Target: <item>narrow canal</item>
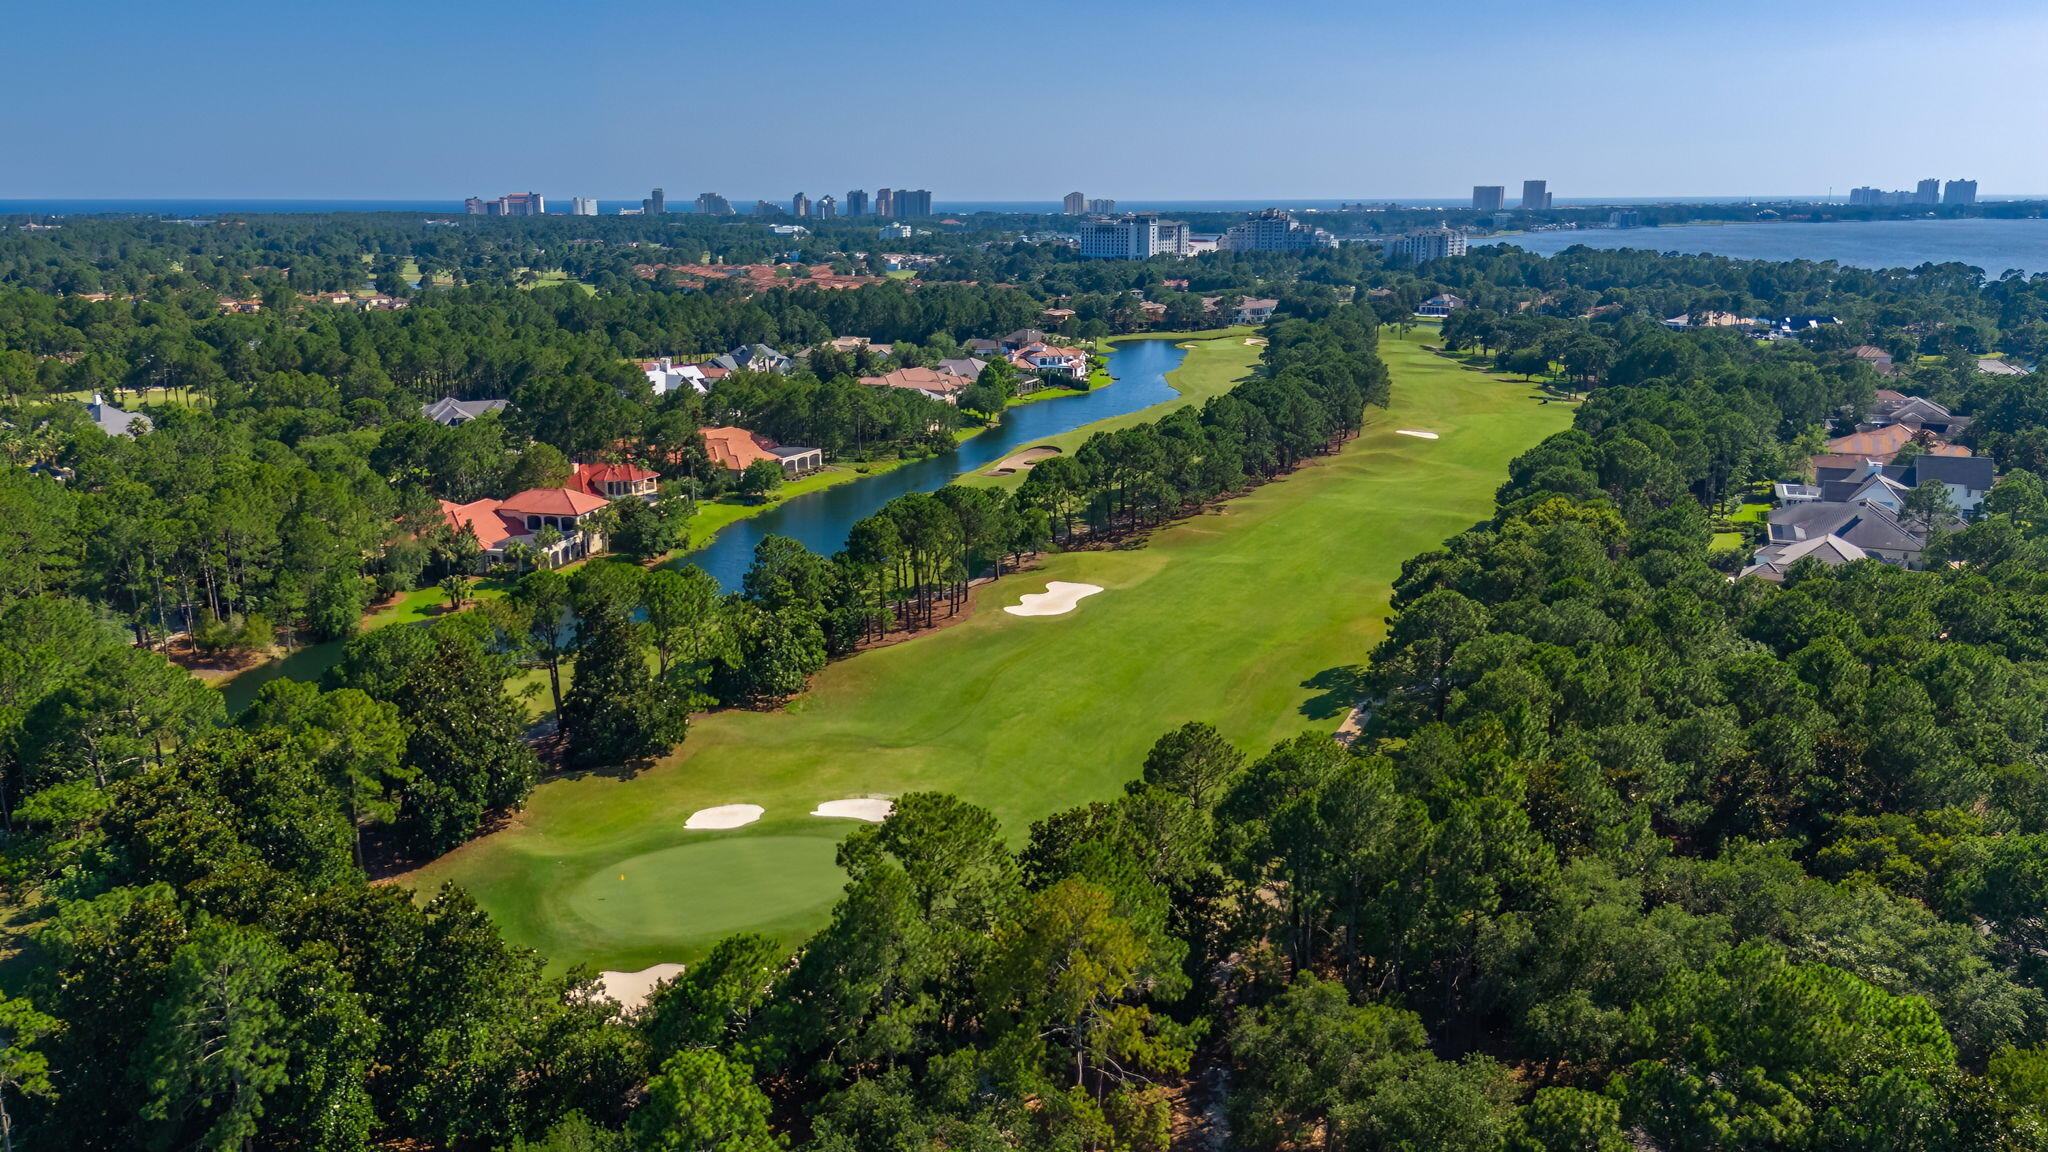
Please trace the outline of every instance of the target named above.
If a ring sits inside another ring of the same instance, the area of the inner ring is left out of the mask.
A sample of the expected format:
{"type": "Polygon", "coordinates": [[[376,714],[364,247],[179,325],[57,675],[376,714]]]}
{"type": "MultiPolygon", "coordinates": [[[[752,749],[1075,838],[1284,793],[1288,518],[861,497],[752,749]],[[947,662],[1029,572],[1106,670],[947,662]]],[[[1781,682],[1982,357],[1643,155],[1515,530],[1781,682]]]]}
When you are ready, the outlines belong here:
{"type": "Polygon", "coordinates": [[[771,533],[792,537],[819,554],[830,555],[843,547],[852,526],[902,494],[938,489],[962,474],[985,468],[1035,441],[1170,400],[1178,393],[1165,378],[1187,355],[1170,340],[1141,340],[1118,344],[1106,356],[1108,370],[1117,382],[1084,395],[1050,400],[1012,409],[1001,423],[963,442],[956,450],[883,473],[791,499],[759,515],[733,523],[702,548],[680,560],[701,566],[729,590],[738,589],[758,543],[771,533]]]}

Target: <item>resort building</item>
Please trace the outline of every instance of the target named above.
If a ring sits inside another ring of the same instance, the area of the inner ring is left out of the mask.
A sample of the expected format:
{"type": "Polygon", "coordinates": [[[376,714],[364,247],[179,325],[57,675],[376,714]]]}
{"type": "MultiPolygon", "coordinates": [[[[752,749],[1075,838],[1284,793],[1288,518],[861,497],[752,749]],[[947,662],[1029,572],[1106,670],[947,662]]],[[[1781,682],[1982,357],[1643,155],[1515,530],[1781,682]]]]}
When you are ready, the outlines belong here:
{"type": "Polygon", "coordinates": [[[1547,189],[1547,180],[1525,180],[1522,187],[1521,209],[1527,211],[1546,210],[1552,207],[1552,195],[1547,189]]]}
{"type": "Polygon", "coordinates": [[[1290,213],[1274,208],[1248,215],[1245,221],[1231,227],[1219,238],[1218,249],[1234,251],[1303,251],[1336,247],[1337,241],[1330,232],[1299,223],[1290,213]]]}
{"type": "Polygon", "coordinates": [[[1062,209],[1063,214],[1076,216],[1084,214],[1087,209],[1087,198],[1079,190],[1068,194],[1063,198],[1062,209]]]}
{"type": "Polygon", "coordinates": [[[1086,221],[1079,226],[1079,251],[1084,258],[1141,260],[1156,255],[1186,255],[1190,234],[1186,222],[1163,220],[1152,214],[1134,214],[1115,219],[1086,221]]]}

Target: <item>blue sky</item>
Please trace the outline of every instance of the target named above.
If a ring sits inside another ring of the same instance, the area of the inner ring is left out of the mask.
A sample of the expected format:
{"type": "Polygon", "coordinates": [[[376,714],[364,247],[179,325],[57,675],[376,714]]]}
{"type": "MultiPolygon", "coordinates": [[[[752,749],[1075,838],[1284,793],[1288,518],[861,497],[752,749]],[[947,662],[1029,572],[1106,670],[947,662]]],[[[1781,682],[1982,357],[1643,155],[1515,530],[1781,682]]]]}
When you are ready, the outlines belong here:
{"type": "Polygon", "coordinates": [[[109,0],[14,6],[0,38],[0,105],[9,111],[0,197],[457,198],[533,188],[551,196],[637,197],[657,183],[676,201],[713,188],[738,199],[885,185],[932,188],[940,200],[1053,199],[1074,188],[1127,200],[1462,196],[1472,184],[1547,178],[1556,195],[1747,195],[1909,185],[1921,176],[1977,177],[1985,194],[2048,193],[2048,89],[2037,78],[2048,49],[2048,8],[2034,1],[1732,0],[1713,6],[1618,2],[1316,3],[929,2],[563,2],[109,0]]]}

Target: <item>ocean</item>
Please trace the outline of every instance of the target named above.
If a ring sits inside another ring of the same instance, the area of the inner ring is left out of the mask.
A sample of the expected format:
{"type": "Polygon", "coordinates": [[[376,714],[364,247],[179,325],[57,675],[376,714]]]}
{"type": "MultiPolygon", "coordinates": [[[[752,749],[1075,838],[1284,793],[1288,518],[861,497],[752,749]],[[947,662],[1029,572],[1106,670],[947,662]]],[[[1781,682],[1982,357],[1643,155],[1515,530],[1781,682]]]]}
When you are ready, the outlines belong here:
{"type": "Polygon", "coordinates": [[[1975,267],[1994,279],[2011,268],[2028,275],[2048,272],[2048,219],[1960,219],[1809,223],[1801,222],[1744,222],[1715,225],[1697,224],[1656,228],[1575,230],[1524,233],[1474,243],[1507,243],[1545,256],[1575,245],[1604,249],[1631,248],[1662,252],[1706,253],[1736,258],[1770,260],[1830,260],[1849,266],[1868,268],[1912,268],[1923,264],[1960,263],[1975,267]]]}

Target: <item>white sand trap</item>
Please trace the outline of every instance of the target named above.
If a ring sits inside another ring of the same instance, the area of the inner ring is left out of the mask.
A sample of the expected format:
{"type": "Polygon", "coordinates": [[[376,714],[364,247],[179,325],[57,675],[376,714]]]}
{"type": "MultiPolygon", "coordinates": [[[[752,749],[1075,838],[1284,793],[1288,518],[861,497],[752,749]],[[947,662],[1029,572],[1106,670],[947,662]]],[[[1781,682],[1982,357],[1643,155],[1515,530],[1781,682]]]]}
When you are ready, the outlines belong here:
{"type": "Polygon", "coordinates": [[[603,995],[628,1009],[636,1009],[644,1005],[654,989],[661,982],[676,977],[684,971],[684,965],[677,963],[660,963],[638,971],[622,971],[608,970],[600,972],[600,988],[603,995]]]}
{"type": "Polygon", "coordinates": [[[893,802],[887,799],[875,798],[849,798],[822,802],[809,814],[815,817],[842,818],[878,823],[886,819],[893,810],[893,802]]]}
{"type": "Polygon", "coordinates": [[[1397,434],[1414,437],[1432,440],[1440,439],[1439,434],[1434,432],[1402,429],[1403,430],[1397,430],[1397,434]]]}
{"type": "Polygon", "coordinates": [[[695,811],[687,820],[685,827],[691,830],[711,830],[735,828],[756,822],[764,814],[762,806],[751,804],[729,804],[695,811]]]}
{"type": "Polygon", "coordinates": [[[1045,593],[1024,594],[1018,605],[1006,606],[1003,610],[1007,613],[1019,616],[1048,616],[1065,614],[1073,610],[1080,599],[1103,591],[1101,587],[1088,584],[1059,581],[1050,581],[1045,593]]]}

